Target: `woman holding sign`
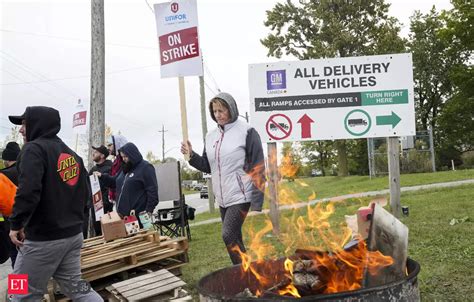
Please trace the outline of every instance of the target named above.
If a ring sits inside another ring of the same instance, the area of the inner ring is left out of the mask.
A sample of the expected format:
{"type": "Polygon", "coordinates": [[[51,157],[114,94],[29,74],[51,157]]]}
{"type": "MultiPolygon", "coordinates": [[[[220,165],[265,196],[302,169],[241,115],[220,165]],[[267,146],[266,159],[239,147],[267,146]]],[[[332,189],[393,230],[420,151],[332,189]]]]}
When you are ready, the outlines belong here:
{"type": "Polygon", "coordinates": [[[209,132],[206,137],[204,151],[202,155],[193,152],[191,142],[182,142],[181,153],[190,155],[190,165],[203,172],[212,174],[213,191],[220,208],[222,224],[222,236],[233,264],[238,264],[242,262],[238,248],[242,252],[246,252],[242,237],[242,226],[249,210],[261,211],[263,202],[263,191],[265,187],[265,169],[263,151],[260,137],[256,130],[246,123],[238,119],[239,114],[235,99],[228,93],[220,93],[210,101],[209,108],[211,117],[217,124],[217,128],[209,132]]]}

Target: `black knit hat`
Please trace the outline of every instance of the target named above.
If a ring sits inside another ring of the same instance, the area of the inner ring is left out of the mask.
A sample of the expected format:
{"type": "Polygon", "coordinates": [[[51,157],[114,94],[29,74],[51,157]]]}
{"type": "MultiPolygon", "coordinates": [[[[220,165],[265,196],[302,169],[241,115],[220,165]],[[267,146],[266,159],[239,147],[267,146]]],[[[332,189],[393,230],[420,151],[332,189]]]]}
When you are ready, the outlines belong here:
{"type": "Polygon", "coordinates": [[[17,158],[20,152],[20,148],[18,144],[15,142],[9,142],[6,146],[2,153],[2,159],[8,161],[16,161],[17,158]]]}
{"type": "Polygon", "coordinates": [[[106,157],[110,156],[109,155],[109,150],[104,145],[100,145],[102,146],[96,147],[93,146],[92,148],[102,154],[106,157]]]}

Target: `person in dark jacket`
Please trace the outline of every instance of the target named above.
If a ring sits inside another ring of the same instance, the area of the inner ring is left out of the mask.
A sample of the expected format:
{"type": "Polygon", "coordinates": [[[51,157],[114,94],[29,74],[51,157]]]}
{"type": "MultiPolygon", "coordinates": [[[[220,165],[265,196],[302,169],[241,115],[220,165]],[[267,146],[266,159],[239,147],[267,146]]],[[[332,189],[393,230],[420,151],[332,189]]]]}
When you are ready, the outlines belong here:
{"type": "Polygon", "coordinates": [[[96,172],[106,185],[116,189],[117,198],[116,205],[117,212],[122,216],[128,216],[133,209],[137,215],[143,211],[152,213],[158,203],[158,186],[154,167],[148,161],[144,160],[138,148],[132,143],[126,143],[119,151],[119,155],[123,161],[121,174],[113,176],[96,172]]]}
{"type": "MultiPolygon", "coordinates": [[[[20,152],[20,147],[17,142],[8,142],[5,148],[2,153],[2,159],[4,162],[5,168],[0,171],[0,173],[4,174],[15,186],[18,186],[18,173],[16,165],[16,161],[18,156],[20,152]]],[[[12,267],[14,267],[17,255],[17,250],[15,245],[11,241],[8,235],[10,228],[8,221],[8,217],[0,218],[0,232],[5,232],[0,237],[2,237],[0,244],[2,244],[1,250],[8,250],[8,253],[11,260],[12,267]]],[[[0,263],[4,263],[1,260],[0,263]]]]}
{"type": "MultiPolygon", "coordinates": [[[[101,173],[110,173],[112,165],[111,161],[106,158],[109,156],[109,151],[104,145],[97,147],[92,147],[94,150],[92,154],[92,159],[96,164],[90,169],[89,174],[90,175],[97,171],[101,173]]],[[[103,206],[104,210],[104,214],[113,211],[113,204],[109,201],[108,192],[109,191],[106,185],[99,179],[101,189],[103,206]]],[[[93,223],[96,237],[102,234],[100,221],[97,221],[96,219],[94,207],[91,207],[93,223]]]]}
{"type": "Polygon", "coordinates": [[[28,294],[13,294],[13,301],[40,301],[47,290],[47,283],[51,277],[55,278],[61,287],[62,292],[72,299],[78,301],[104,301],[90,286],[87,290],[79,290],[76,285],[85,283],[81,280],[80,253],[83,241],[82,229],[84,216],[84,208],[90,195],[89,179],[81,157],[69,148],[57,135],[60,129],[60,119],[59,112],[52,108],[40,106],[27,107],[22,116],[8,116],[12,124],[21,125],[20,132],[23,137],[25,144],[18,157],[19,184],[10,220],[11,226],[10,239],[20,249],[14,268],[14,274],[28,274],[28,294]]]}

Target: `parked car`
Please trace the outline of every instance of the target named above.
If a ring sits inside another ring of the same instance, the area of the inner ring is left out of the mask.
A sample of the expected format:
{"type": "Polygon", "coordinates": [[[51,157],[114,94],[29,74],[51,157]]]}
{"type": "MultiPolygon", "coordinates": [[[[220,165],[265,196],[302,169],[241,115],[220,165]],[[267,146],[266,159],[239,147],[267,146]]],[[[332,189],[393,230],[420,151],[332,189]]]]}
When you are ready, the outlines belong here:
{"type": "Polygon", "coordinates": [[[202,186],[201,190],[200,191],[200,198],[202,199],[204,198],[208,198],[208,186],[202,186]]]}

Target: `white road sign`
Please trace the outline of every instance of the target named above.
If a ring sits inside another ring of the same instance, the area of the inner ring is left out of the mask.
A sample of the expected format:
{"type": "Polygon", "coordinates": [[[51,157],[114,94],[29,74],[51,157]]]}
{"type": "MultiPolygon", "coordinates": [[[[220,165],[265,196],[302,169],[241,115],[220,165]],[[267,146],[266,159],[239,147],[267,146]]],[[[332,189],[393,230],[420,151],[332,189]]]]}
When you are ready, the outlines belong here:
{"type": "Polygon", "coordinates": [[[314,140],[324,140],[415,135],[415,119],[412,62],[411,53],[385,55],[270,63],[249,65],[249,81],[252,125],[256,128],[264,142],[314,140]]]}
{"type": "Polygon", "coordinates": [[[202,67],[202,62],[198,34],[198,24],[197,5],[196,0],[178,0],[173,2],[159,3],[154,5],[160,52],[161,74],[161,78],[187,76],[200,76],[203,74],[202,67]]]}

